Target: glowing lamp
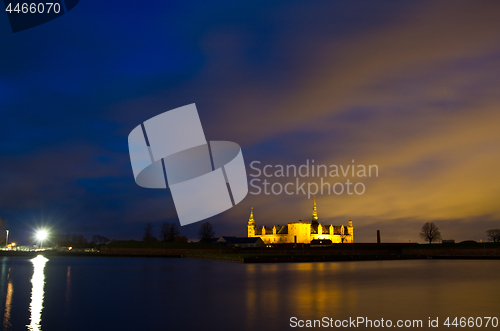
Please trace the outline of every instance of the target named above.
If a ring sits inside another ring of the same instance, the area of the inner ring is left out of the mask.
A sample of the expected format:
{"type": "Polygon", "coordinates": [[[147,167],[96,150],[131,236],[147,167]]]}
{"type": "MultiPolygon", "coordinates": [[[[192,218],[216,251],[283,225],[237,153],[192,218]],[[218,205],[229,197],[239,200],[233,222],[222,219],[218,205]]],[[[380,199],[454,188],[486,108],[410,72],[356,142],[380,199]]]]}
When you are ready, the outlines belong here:
{"type": "Polygon", "coordinates": [[[46,230],[39,230],[36,234],[36,238],[41,241],[45,240],[48,236],[48,234],[46,230]]]}

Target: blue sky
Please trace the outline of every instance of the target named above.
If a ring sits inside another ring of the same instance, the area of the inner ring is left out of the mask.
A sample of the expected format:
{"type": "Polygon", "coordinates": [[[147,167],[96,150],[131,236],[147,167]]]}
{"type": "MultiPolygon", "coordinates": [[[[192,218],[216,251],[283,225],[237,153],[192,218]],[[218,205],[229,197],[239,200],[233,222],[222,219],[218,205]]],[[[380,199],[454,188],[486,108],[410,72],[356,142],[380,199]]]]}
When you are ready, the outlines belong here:
{"type": "MultiPolygon", "coordinates": [[[[344,224],[352,217],[358,242],[375,240],[375,229],[380,229],[386,241],[416,241],[422,223],[431,220],[441,227],[444,239],[485,239],[484,230],[499,227],[499,149],[500,25],[496,16],[499,4],[492,2],[339,1],[167,2],[163,1],[106,3],[82,0],[72,11],[49,23],[15,34],[11,32],[6,15],[0,15],[0,217],[7,219],[14,240],[23,241],[31,227],[44,223],[63,233],[98,234],[117,239],[140,239],[145,222],[178,221],[169,190],[147,190],[135,185],[128,156],[127,135],[136,125],[164,111],[196,102],[207,139],[234,141],[241,145],[247,167],[255,159],[267,164],[302,164],[309,158],[325,164],[349,164],[353,158],[360,164],[378,164],[381,176],[366,182],[367,192],[361,196],[318,196],[318,214],[322,222],[344,224]]],[[[210,219],[218,235],[246,235],[246,223],[251,205],[258,225],[282,224],[311,217],[312,203],[306,196],[250,195],[233,209],[210,219]]],[[[199,223],[181,228],[181,232],[194,240],[199,223]]]]}

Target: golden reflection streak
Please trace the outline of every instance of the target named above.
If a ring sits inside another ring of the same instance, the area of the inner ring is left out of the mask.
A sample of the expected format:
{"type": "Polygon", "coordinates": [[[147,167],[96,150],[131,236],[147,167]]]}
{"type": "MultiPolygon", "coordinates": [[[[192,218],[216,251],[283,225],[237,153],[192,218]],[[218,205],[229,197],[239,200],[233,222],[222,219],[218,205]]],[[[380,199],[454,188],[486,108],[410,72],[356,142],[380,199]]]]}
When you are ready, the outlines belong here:
{"type": "Polygon", "coordinates": [[[278,264],[264,264],[260,266],[260,272],[267,275],[266,278],[266,283],[261,285],[260,289],[259,298],[260,304],[267,308],[265,309],[267,310],[276,312],[279,307],[279,292],[278,285],[279,279],[275,276],[279,272],[279,268],[278,264]]]}
{"type": "Polygon", "coordinates": [[[33,263],[34,272],[31,280],[32,286],[31,296],[30,311],[30,324],[27,326],[30,331],[41,331],[41,316],[43,307],[44,293],[44,286],[45,282],[44,269],[46,263],[48,259],[41,255],[37,256],[30,261],[33,263]]]}
{"type": "Polygon", "coordinates": [[[66,292],[65,296],[66,300],[66,307],[67,309],[69,305],[69,301],[71,290],[71,267],[69,266],[67,267],[66,284],[66,292]]]}
{"type": "Polygon", "coordinates": [[[256,266],[253,264],[249,264],[246,268],[247,277],[246,280],[246,313],[247,311],[246,318],[247,316],[246,322],[246,326],[253,330],[254,327],[254,322],[258,316],[257,315],[257,293],[258,289],[256,283],[256,266]]]}
{"type": "Polygon", "coordinates": [[[319,263],[290,264],[287,269],[297,275],[294,279],[298,280],[290,286],[294,290],[286,293],[287,299],[286,301],[290,309],[310,316],[326,314],[336,314],[347,302],[351,304],[356,302],[357,291],[348,290],[348,284],[338,279],[337,275],[340,276],[343,270],[350,270],[354,272],[352,264],[348,264],[336,262],[323,262],[319,263]]]}
{"type": "Polygon", "coordinates": [[[5,307],[3,323],[3,329],[6,330],[10,329],[11,325],[10,320],[11,308],[13,292],[13,287],[12,280],[10,277],[10,267],[9,270],[8,275],[7,277],[8,281],[6,299],[5,303],[5,307]]]}
{"type": "Polygon", "coordinates": [[[246,280],[246,326],[253,330],[255,321],[261,318],[258,311],[265,311],[274,314],[278,312],[279,308],[279,294],[278,285],[279,279],[275,276],[279,271],[279,266],[276,264],[270,264],[254,265],[250,264],[246,268],[247,275],[246,280]],[[266,278],[266,282],[262,282],[262,278],[266,278]]]}
{"type": "Polygon", "coordinates": [[[271,315],[278,314],[283,311],[291,312],[292,317],[300,315],[320,318],[324,316],[341,317],[344,310],[354,313],[358,296],[356,289],[351,288],[349,280],[342,276],[344,271],[355,273],[357,266],[351,263],[324,262],[322,263],[304,263],[248,265],[246,269],[246,318],[247,324],[252,326],[255,321],[264,312],[271,315]],[[285,278],[279,279],[280,270],[284,271],[285,278]]]}

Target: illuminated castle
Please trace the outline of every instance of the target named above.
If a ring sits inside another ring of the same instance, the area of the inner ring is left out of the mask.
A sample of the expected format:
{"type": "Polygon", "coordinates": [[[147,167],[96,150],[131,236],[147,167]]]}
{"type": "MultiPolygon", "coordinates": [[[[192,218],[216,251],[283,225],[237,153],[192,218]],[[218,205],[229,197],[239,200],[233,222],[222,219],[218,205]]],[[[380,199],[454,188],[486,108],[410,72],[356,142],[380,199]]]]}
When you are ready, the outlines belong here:
{"type": "Polygon", "coordinates": [[[309,243],[315,239],[319,239],[324,240],[328,239],[335,243],[353,243],[353,228],[351,219],[349,219],[348,226],[335,226],[331,224],[322,224],[318,222],[316,202],[314,196],[314,201],[312,218],[312,222],[305,222],[301,221],[291,222],[284,226],[277,225],[271,226],[262,226],[257,228],[253,215],[253,207],[252,207],[248,224],[248,237],[260,237],[266,244],[289,243],[309,243]]]}

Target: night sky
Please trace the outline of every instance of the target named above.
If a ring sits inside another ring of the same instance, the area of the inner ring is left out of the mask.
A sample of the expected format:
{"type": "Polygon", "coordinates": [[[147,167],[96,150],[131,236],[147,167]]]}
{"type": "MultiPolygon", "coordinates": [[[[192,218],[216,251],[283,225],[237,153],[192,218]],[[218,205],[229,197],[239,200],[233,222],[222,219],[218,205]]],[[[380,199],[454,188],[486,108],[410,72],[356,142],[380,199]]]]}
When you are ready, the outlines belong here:
{"type": "MultiPolygon", "coordinates": [[[[131,130],[143,121],[168,110],[196,102],[207,140],[229,140],[241,145],[248,174],[254,173],[249,166],[255,159],[264,164],[302,165],[309,159],[318,164],[348,165],[353,164],[378,165],[380,176],[362,179],[367,189],[363,195],[317,195],[319,222],[347,225],[349,217],[354,222],[355,242],[375,242],[377,229],[381,230],[383,242],[423,241],[417,236],[424,222],[433,221],[440,227],[443,239],[486,241],[485,230],[500,227],[500,44],[500,1],[186,1],[110,2],[83,0],[71,11],[53,21],[15,34],[11,31],[6,14],[0,14],[0,218],[8,220],[12,241],[24,242],[31,229],[43,225],[57,231],[84,234],[89,240],[95,233],[113,239],[141,239],[145,223],[154,223],[158,232],[161,222],[179,222],[170,191],[141,188],[134,182],[126,139],[131,130]]],[[[313,201],[305,195],[248,195],[238,206],[209,219],[218,235],[246,236],[248,216],[252,205],[257,225],[270,225],[311,219],[313,201]]],[[[181,234],[195,240],[200,222],[180,228],[181,234]]]]}

